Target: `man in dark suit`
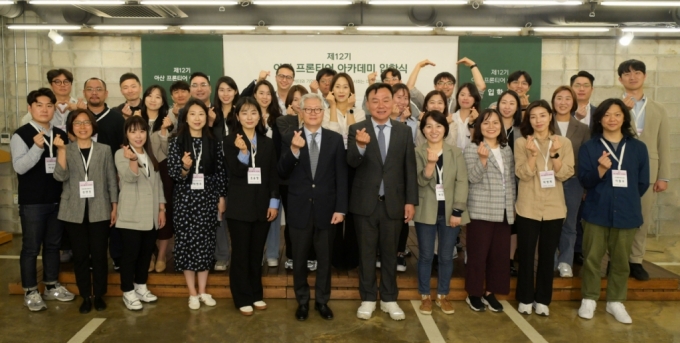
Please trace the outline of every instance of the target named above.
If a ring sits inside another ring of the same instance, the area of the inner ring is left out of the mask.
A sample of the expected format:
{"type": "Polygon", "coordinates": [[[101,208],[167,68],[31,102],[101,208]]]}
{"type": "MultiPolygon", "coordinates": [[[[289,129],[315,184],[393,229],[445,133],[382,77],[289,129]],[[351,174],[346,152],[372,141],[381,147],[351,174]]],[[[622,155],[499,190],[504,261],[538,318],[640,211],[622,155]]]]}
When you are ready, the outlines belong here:
{"type": "Polygon", "coordinates": [[[304,123],[302,130],[296,130],[287,134],[283,138],[284,146],[281,157],[278,164],[278,172],[282,179],[289,179],[288,205],[296,210],[287,215],[292,245],[294,284],[294,289],[299,306],[296,312],[296,318],[301,321],[307,319],[309,310],[310,290],[307,280],[307,260],[311,245],[315,248],[317,259],[315,308],[324,319],[333,319],[333,313],[327,305],[331,290],[331,257],[336,225],[344,220],[344,216],[347,212],[348,190],[346,155],[342,136],[335,132],[321,128],[324,111],[322,99],[316,94],[307,94],[301,98],[301,113],[304,123]]]}
{"type": "Polygon", "coordinates": [[[351,125],[349,130],[347,160],[348,164],[357,170],[351,194],[350,212],[354,214],[360,254],[359,274],[360,282],[359,287],[362,303],[357,312],[357,317],[361,319],[369,319],[375,309],[378,292],[375,269],[377,249],[380,249],[382,265],[380,291],[382,311],[389,313],[393,320],[405,320],[405,314],[396,302],[398,294],[396,278],[397,249],[402,223],[411,221],[415,211],[414,206],[418,204],[418,189],[416,177],[416,163],[412,132],[409,127],[389,118],[393,105],[391,85],[384,83],[369,85],[365,94],[371,118],[351,125]]]}

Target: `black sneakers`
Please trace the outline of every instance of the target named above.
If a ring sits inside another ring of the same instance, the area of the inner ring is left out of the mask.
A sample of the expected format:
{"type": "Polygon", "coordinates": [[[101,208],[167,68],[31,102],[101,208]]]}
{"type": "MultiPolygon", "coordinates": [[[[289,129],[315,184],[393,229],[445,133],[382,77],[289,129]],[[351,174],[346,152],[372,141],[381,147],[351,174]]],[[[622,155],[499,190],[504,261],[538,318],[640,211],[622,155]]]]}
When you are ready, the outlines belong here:
{"type": "Polygon", "coordinates": [[[397,256],[397,271],[400,272],[405,272],[407,267],[406,265],[405,256],[402,254],[401,254],[397,256]]]}
{"type": "Polygon", "coordinates": [[[485,311],[485,306],[483,302],[481,297],[469,296],[466,298],[466,302],[472,310],[477,312],[481,312],[485,311]]]}
{"type": "Polygon", "coordinates": [[[503,307],[501,303],[496,299],[493,293],[490,293],[490,294],[483,296],[482,300],[481,300],[483,304],[487,305],[492,312],[501,312],[503,311],[503,307]]]}
{"type": "Polygon", "coordinates": [[[641,264],[637,263],[629,263],[630,271],[630,276],[640,281],[646,281],[650,279],[648,272],[643,268],[641,264]]]}

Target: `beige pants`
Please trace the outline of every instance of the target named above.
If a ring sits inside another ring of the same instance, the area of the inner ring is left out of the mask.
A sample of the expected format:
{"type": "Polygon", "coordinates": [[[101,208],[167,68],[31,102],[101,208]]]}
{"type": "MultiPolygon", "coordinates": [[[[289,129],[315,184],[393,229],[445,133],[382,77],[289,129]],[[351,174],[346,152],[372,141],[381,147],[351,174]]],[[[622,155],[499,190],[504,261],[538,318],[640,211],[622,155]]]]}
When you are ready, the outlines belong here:
{"type": "Polygon", "coordinates": [[[654,183],[657,181],[658,169],[658,159],[650,159],[650,186],[641,199],[643,222],[642,226],[638,229],[635,235],[629,260],[632,263],[642,263],[645,254],[647,233],[648,233],[650,227],[654,224],[653,209],[657,195],[653,190],[654,183]]]}

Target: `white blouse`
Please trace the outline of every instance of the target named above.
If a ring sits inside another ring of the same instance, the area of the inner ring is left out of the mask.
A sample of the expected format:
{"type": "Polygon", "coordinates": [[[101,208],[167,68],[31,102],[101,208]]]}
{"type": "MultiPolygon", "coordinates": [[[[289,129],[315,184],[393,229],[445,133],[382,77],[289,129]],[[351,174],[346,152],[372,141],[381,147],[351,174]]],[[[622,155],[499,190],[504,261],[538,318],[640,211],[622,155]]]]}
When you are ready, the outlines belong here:
{"type": "MultiPolygon", "coordinates": [[[[330,122],[330,109],[328,108],[324,110],[324,115],[322,123],[322,127],[326,129],[340,133],[343,137],[344,145],[347,150],[347,142],[349,130],[349,126],[347,124],[347,120],[346,116],[341,113],[341,111],[336,109],[337,113],[337,122],[330,122]]],[[[353,108],[354,114],[355,122],[360,122],[366,119],[366,115],[362,108],[353,108]]]]}

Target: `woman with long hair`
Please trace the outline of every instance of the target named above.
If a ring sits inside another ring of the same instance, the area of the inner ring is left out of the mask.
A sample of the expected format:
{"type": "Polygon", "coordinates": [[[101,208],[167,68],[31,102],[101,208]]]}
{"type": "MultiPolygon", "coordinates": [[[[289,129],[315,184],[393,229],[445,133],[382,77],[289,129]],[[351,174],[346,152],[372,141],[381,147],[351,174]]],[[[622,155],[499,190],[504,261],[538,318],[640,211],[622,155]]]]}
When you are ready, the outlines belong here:
{"type": "Polygon", "coordinates": [[[456,143],[459,148],[464,149],[467,144],[469,144],[471,136],[471,129],[474,128],[474,123],[479,114],[481,100],[481,96],[476,86],[472,83],[465,83],[460,86],[456,95],[456,106],[455,111],[452,115],[452,119],[456,122],[458,133],[456,143]]]}

